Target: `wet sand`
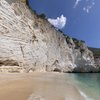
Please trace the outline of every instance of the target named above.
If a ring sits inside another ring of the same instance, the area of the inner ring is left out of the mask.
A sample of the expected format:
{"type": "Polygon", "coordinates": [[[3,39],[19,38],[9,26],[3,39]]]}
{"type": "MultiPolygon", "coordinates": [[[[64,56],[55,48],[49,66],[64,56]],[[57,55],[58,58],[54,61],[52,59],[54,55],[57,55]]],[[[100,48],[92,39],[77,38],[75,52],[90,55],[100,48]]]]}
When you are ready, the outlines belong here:
{"type": "Polygon", "coordinates": [[[70,83],[69,79],[68,79],[63,75],[65,74],[53,73],[34,73],[14,74],[0,73],[0,100],[84,100],[82,96],[80,94],[77,88],[71,83],[70,83]]]}

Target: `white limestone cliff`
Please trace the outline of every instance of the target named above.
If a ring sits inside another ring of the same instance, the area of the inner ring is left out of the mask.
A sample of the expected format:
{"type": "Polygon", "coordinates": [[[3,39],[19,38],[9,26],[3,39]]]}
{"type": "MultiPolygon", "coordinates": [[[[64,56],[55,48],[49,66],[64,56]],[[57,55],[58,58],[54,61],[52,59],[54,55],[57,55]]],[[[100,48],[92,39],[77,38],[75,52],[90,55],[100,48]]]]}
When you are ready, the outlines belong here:
{"type": "Polygon", "coordinates": [[[41,71],[51,71],[70,72],[93,72],[98,71],[98,67],[95,66],[94,61],[93,52],[89,51],[85,44],[80,41],[77,43],[81,43],[81,45],[80,46],[75,43],[77,42],[72,40],[74,39],[69,38],[66,36],[64,36],[62,32],[58,31],[45,19],[43,19],[38,16],[28,8],[28,7],[24,2],[24,0],[0,0],[0,71],[16,72],[20,72],[41,71]]]}

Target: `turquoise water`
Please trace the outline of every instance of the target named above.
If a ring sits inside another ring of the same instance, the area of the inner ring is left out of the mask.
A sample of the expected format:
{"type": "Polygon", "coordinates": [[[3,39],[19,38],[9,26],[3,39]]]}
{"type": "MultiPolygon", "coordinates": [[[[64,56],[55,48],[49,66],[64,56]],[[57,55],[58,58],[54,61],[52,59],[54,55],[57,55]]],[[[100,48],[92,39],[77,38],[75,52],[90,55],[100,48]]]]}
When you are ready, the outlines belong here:
{"type": "Polygon", "coordinates": [[[82,95],[84,95],[87,99],[88,100],[100,100],[100,73],[76,73],[74,74],[66,74],[68,77],[69,75],[69,77],[73,83],[77,84],[76,85],[82,93],[82,95]],[[86,95],[83,94],[84,92],[85,94],[86,95]],[[86,97],[87,94],[88,97],[86,97]]]}

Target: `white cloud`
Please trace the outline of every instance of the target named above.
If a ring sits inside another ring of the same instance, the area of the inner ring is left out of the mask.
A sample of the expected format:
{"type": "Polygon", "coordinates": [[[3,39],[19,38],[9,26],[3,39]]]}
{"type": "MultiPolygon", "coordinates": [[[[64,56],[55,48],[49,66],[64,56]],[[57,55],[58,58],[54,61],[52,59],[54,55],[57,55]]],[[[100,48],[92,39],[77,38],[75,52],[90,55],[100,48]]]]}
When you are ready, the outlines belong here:
{"type": "MultiPolygon", "coordinates": [[[[90,13],[89,12],[93,7],[95,5],[95,1],[93,0],[82,0],[84,1],[85,5],[83,7],[83,11],[85,11],[86,13],[90,13]]],[[[76,8],[79,3],[79,2],[83,1],[81,0],[76,0],[73,8],[76,8]]]]}
{"type": "Polygon", "coordinates": [[[76,7],[79,3],[81,0],[76,0],[76,1],[73,8],[77,8],[76,7]]]}
{"type": "MultiPolygon", "coordinates": [[[[94,0],[93,2],[92,0],[89,6],[88,4],[86,7],[83,7],[83,11],[85,11],[86,13],[90,13],[89,12],[93,7],[95,4],[94,0]]],[[[90,0],[85,0],[88,2],[90,0]]]]}
{"type": "Polygon", "coordinates": [[[67,18],[62,14],[61,16],[56,18],[57,19],[48,18],[48,21],[57,28],[61,29],[65,27],[67,20],[67,18]]]}

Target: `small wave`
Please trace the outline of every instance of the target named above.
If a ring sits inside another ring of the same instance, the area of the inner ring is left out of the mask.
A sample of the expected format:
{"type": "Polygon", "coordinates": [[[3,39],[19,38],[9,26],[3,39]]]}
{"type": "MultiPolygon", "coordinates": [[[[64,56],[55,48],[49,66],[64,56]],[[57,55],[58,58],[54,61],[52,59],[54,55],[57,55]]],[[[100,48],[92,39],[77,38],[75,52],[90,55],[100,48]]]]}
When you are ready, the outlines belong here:
{"type": "Polygon", "coordinates": [[[80,93],[82,97],[86,100],[95,100],[89,97],[83,92],[79,90],[80,93]]]}
{"type": "Polygon", "coordinates": [[[36,95],[32,93],[27,100],[46,100],[44,98],[38,95],[36,95]]]}

